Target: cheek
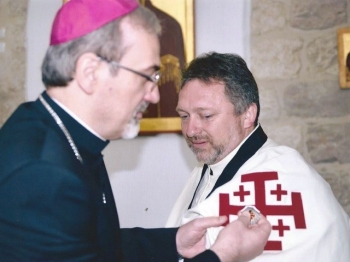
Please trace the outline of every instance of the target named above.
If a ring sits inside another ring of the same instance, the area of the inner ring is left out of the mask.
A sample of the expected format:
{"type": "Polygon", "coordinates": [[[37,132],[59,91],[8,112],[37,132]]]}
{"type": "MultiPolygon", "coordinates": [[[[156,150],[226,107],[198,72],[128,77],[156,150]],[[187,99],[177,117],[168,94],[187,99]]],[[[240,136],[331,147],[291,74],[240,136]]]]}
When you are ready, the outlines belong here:
{"type": "Polygon", "coordinates": [[[186,133],[187,128],[187,124],[183,121],[181,121],[181,126],[182,134],[185,135],[186,133]]]}
{"type": "Polygon", "coordinates": [[[213,124],[203,129],[203,133],[204,132],[211,138],[214,143],[228,143],[231,138],[232,140],[233,127],[230,125],[226,122],[220,124],[220,123],[213,124]]]}
{"type": "Polygon", "coordinates": [[[125,87],[126,90],[120,96],[122,99],[123,97],[123,105],[130,111],[134,111],[142,102],[145,96],[144,89],[136,87],[137,86],[133,87],[131,86],[129,87],[125,87]]]}

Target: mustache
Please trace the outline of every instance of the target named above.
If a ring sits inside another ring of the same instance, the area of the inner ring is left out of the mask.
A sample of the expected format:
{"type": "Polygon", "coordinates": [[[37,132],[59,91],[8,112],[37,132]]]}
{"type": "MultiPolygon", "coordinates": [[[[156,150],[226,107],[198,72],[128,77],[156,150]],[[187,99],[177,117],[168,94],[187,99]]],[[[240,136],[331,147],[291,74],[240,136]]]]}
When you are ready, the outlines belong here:
{"type": "Polygon", "coordinates": [[[149,102],[144,102],[146,101],[142,102],[139,106],[138,110],[136,110],[143,113],[148,107],[149,105],[149,102]]]}
{"type": "Polygon", "coordinates": [[[205,136],[195,135],[191,137],[187,137],[187,140],[193,143],[193,142],[204,141],[210,141],[209,137],[207,136],[205,136]]]}
{"type": "Polygon", "coordinates": [[[149,102],[144,101],[140,104],[139,104],[134,113],[134,116],[136,116],[138,112],[144,113],[149,105],[149,102]]]}

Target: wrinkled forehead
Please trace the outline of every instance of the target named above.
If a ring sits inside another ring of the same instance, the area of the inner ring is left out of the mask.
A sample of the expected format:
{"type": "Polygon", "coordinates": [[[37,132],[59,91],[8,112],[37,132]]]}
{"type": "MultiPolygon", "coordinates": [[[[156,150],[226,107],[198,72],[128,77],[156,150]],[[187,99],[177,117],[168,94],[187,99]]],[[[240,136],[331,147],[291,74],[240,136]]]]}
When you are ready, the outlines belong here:
{"type": "Polygon", "coordinates": [[[150,33],[142,27],[136,26],[132,23],[126,18],[126,19],[122,21],[120,27],[122,35],[122,45],[124,50],[121,58],[120,62],[127,60],[131,63],[135,65],[137,69],[145,69],[156,66],[160,66],[160,48],[159,37],[155,34],[150,33]]]}
{"type": "Polygon", "coordinates": [[[183,106],[190,107],[202,107],[209,104],[218,104],[229,101],[225,93],[225,85],[221,82],[216,81],[208,82],[204,82],[198,79],[194,79],[187,82],[182,88],[179,93],[179,97],[178,104],[179,107],[183,106]]]}

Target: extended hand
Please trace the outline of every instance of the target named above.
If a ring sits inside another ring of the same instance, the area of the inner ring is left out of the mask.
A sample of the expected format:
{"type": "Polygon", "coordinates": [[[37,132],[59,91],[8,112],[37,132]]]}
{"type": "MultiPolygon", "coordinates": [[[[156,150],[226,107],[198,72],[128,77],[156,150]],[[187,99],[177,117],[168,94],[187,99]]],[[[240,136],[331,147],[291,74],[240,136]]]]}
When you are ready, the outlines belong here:
{"type": "Polygon", "coordinates": [[[257,224],[253,225],[250,225],[250,215],[248,212],[244,212],[239,215],[238,219],[232,222],[222,229],[211,249],[213,251],[217,254],[221,262],[242,262],[251,260],[262,253],[271,231],[271,226],[264,216],[261,216],[257,224]]]}
{"type": "Polygon", "coordinates": [[[202,252],[206,250],[205,243],[206,245],[206,240],[205,236],[207,228],[214,227],[218,227],[222,225],[227,221],[227,217],[222,216],[220,217],[213,217],[199,218],[195,219],[180,227],[177,233],[176,237],[176,241],[178,253],[187,258],[191,258],[202,252]]]}

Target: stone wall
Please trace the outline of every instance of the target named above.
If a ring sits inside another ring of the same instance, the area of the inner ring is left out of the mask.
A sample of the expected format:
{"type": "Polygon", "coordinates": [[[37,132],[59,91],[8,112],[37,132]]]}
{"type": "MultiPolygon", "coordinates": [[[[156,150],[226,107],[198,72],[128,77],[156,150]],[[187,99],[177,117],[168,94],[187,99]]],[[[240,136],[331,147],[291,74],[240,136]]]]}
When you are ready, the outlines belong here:
{"type": "Polygon", "coordinates": [[[25,30],[27,15],[27,0],[0,0],[0,29],[5,28],[5,37],[0,38],[0,42],[5,43],[5,52],[0,53],[0,127],[8,117],[25,98],[25,83],[26,61],[25,36],[25,30]]]}
{"type": "MultiPolygon", "coordinates": [[[[331,185],[335,194],[350,215],[350,137],[350,90],[339,89],[338,78],[337,49],[336,29],[343,27],[350,26],[350,0],[252,0],[251,35],[251,66],[258,83],[260,90],[262,111],[260,120],[264,129],[275,141],[295,148],[300,151],[309,163],[318,170],[331,185]]],[[[6,43],[6,49],[4,53],[0,53],[0,127],[20,102],[24,102],[25,94],[25,73],[26,69],[25,30],[27,11],[27,0],[0,0],[0,28],[6,28],[6,35],[0,41],[6,43]]]]}
{"type": "Polygon", "coordinates": [[[350,27],[350,0],[252,0],[251,33],[251,69],[256,78],[260,90],[262,114],[260,119],[265,132],[278,143],[285,144],[297,149],[316,170],[329,182],[339,201],[350,215],[350,89],[341,89],[338,80],[338,69],[337,28],[350,27]]]}

